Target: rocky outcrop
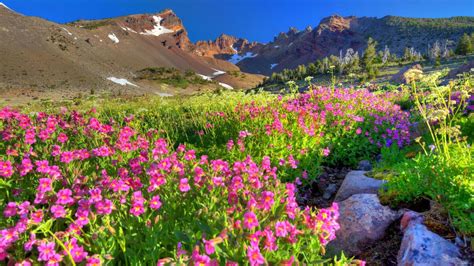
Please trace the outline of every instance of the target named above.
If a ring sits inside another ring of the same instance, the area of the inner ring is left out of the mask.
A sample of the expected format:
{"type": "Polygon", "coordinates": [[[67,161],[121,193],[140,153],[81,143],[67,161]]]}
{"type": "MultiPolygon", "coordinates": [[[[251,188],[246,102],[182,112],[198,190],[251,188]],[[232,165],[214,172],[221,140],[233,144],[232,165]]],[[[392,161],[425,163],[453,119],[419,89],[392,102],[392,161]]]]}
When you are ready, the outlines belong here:
{"type": "Polygon", "coordinates": [[[374,179],[369,177],[365,176],[366,171],[350,171],[347,175],[338,191],[336,195],[335,200],[337,202],[345,200],[353,195],[358,194],[377,194],[381,187],[386,181],[374,179]]]}
{"type": "Polygon", "coordinates": [[[353,16],[348,17],[344,17],[337,15],[333,15],[333,16],[332,16],[322,19],[317,29],[318,34],[320,34],[327,30],[333,32],[341,32],[345,30],[349,30],[351,26],[351,22],[357,19],[353,16]]]}
{"type": "Polygon", "coordinates": [[[377,195],[373,194],[357,194],[339,203],[340,217],[338,221],[340,225],[340,229],[336,232],[336,239],[328,244],[327,249],[332,255],[342,251],[349,256],[354,256],[359,254],[363,251],[365,247],[384,237],[387,227],[401,216],[401,212],[392,210],[388,207],[381,205],[377,195]]]}
{"type": "Polygon", "coordinates": [[[428,265],[432,266],[465,265],[469,264],[461,259],[459,249],[452,243],[446,240],[440,236],[428,230],[426,226],[422,224],[423,220],[422,216],[416,212],[409,211],[404,214],[401,223],[401,227],[404,233],[401,247],[399,251],[397,260],[399,266],[420,266],[428,265]]]}
{"type": "Polygon", "coordinates": [[[194,53],[200,56],[212,57],[217,56],[221,57],[224,55],[230,55],[247,52],[255,49],[262,45],[256,42],[249,42],[248,40],[224,34],[222,34],[217,38],[213,41],[198,41],[195,45],[193,49],[194,53]]]}

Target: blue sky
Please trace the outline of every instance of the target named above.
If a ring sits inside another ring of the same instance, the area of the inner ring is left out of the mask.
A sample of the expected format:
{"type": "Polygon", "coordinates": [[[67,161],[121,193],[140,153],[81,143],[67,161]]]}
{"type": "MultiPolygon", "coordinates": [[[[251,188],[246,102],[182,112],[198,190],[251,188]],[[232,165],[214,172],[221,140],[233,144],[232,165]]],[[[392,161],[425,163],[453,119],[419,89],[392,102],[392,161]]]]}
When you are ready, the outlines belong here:
{"type": "Polygon", "coordinates": [[[381,17],[387,15],[395,15],[413,17],[438,17],[463,16],[474,16],[474,0],[0,0],[11,8],[26,15],[38,16],[57,22],[67,22],[82,18],[87,19],[104,18],[137,13],[153,13],[166,8],[172,8],[183,21],[192,41],[213,39],[222,33],[226,33],[256,41],[269,42],[278,32],[287,31],[290,25],[302,30],[309,25],[315,27],[322,18],[333,14],[381,17]]]}

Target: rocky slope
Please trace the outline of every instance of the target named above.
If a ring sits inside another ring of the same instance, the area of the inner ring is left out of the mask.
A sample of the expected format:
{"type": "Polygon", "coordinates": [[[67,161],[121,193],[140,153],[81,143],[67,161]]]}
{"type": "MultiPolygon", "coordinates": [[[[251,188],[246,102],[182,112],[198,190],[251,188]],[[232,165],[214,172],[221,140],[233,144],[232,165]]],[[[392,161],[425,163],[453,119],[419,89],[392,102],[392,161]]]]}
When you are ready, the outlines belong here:
{"type": "Polygon", "coordinates": [[[209,57],[203,57],[191,52],[193,46],[181,21],[170,9],[157,14],[145,15],[134,15],[104,20],[88,21],[79,21],[65,25],[58,24],[34,17],[24,16],[13,11],[4,6],[0,6],[0,80],[0,94],[5,95],[10,93],[40,95],[68,96],[78,92],[87,94],[91,90],[109,90],[122,93],[139,94],[147,93],[158,94],[168,93],[175,94],[159,84],[142,83],[134,78],[138,70],[150,67],[162,67],[175,68],[182,71],[191,70],[205,78],[215,79],[215,84],[223,83],[234,88],[247,88],[252,87],[262,80],[261,76],[240,73],[239,68],[227,61],[209,57]],[[245,79],[225,73],[234,72],[245,75],[245,79]]]}
{"type": "MultiPolygon", "coordinates": [[[[294,68],[301,64],[306,64],[330,55],[339,55],[340,51],[344,53],[349,48],[362,52],[365,48],[368,37],[372,37],[379,43],[378,47],[381,51],[386,45],[394,53],[402,55],[405,47],[413,47],[417,52],[426,53],[429,44],[433,45],[437,41],[452,48],[463,33],[469,33],[474,32],[474,17],[457,17],[442,19],[421,19],[387,16],[382,18],[362,17],[343,17],[335,15],[321,20],[318,26],[314,28],[310,27],[300,31],[292,27],[288,32],[277,35],[274,40],[266,44],[254,44],[238,51],[230,49],[214,49],[212,44],[207,51],[201,50],[195,52],[200,55],[211,56],[226,59],[238,65],[243,71],[268,75],[286,68],[294,68]]],[[[238,40],[229,36],[229,40],[238,40]]],[[[211,43],[219,43],[219,39],[211,43]]]]}

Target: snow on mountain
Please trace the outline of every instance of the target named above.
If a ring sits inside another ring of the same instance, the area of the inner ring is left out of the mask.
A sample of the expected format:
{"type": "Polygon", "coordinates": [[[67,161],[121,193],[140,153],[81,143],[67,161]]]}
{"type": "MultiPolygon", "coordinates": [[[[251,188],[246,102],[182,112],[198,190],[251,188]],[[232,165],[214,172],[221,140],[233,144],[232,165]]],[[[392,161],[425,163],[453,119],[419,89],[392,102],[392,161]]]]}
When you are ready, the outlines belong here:
{"type": "Polygon", "coordinates": [[[219,85],[227,89],[231,90],[235,89],[233,87],[227,84],[219,82],[219,85]]]}
{"type": "Polygon", "coordinates": [[[67,29],[63,27],[60,29],[63,29],[68,35],[72,36],[73,34],[67,29]]]}
{"type": "Polygon", "coordinates": [[[109,34],[108,36],[114,43],[118,43],[120,42],[116,35],[113,33],[109,34]]]}
{"type": "Polygon", "coordinates": [[[0,6],[1,6],[9,10],[14,11],[11,9],[3,3],[1,2],[0,1],[0,6]]]}
{"type": "Polygon", "coordinates": [[[199,76],[203,79],[206,80],[210,81],[213,79],[211,77],[201,74],[196,74],[199,76]]]}
{"type": "Polygon", "coordinates": [[[130,85],[135,87],[139,87],[138,86],[130,82],[126,79],[113,77],[110,77],[106,79],[109,80],[115,83],[123,86],[130,85]]]}
{"type": "Polygon", "coordinates": [[[213,73],[213,76],[216,77],[222,75],[226,73],[227,72],[216,69],[213,68],[213,70],[217,71],[213,73]]]}
{"type": "Polygon", "coordinates": [[[159,16],[153,16],[153,18],[155,22],[155,27],[151,30],[145,30],[145,32],[141,32],[140,34],[145,35],[159,36],[163,34],[169,33],[173,33],[174,31],[161,26],[161,21],[164,19],[159,16]]]}
{"type": "Polygon", "coordinates": [[[242,55],[236,54],[232,55],[232,56],[228,61],[234,64],[237,64],[241,61],[248,58],[252,58],[257,56],[259,54],[253,54],[252,52],[248,52],[242,55]]]}

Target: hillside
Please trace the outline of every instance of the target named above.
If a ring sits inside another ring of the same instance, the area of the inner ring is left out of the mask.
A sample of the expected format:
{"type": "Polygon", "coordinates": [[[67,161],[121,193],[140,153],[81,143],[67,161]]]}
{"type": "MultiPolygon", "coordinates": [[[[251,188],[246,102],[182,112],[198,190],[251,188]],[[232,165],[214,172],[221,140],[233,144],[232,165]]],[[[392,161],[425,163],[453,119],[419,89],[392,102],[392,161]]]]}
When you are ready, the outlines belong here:
{"type": "Polygon", "coordinates": [[[136,72],[147,67],[164,67],[177,69],[183,72],[189,70],[206,77],[214,78],[216,83],[225,81],[227,85],[236,88],[249,88],[261,81],[261,77],[247,74],[245,80],[226,74],[227,70],[240,72],[238,67],[226,61],[196,55],[185,50],[188,41],[186,32],[179,18],[170,9],[157,14],[129,16],[97,21],[81,21],[65,25],[58,24],[38,18],[24,16],[0,5],[0,56],[2,63],[0,67],[0,87],[5,94],[15,97],[45,95],[53,96],[57,95],[71,96],[78,92],[87,93],[91,90],[100,90],[104,89],[129,94],[175,94],[174,90],[156,84],[152,86],[147,83],[141,84],[139,80],[135,81],[136,72]]]}
{"type": "MultiPolygon", "coordinates": [[[[340,51],[344,53],[349,48],[362,52],[366,45],[367,40],[370,36],[377,41],[381,50],[386,46],[395,54],[402,55],[405,48],[410,47],[423,54],[427,52],[428,45],[432,45],[437,41],[449,48],[453,48],[455,44],[462,34],[474,32],[474,17],[460,17],[428,19],[420,18],[408,18],[392,16],[387,16],[382,18],[362,17],[343,17],[335,15],[323,19],[315,28],[309,26],[301,31],[291,27],[288,32],[277,35],[274,40],[266,44],[254,44],[250,46],[245,46],[237,52],[231,49],[224,50],[219,54],[199,51],[199,54],[210,54],[215,57],[225,59],[237,64],[243,71],[267,75],[287,68],[291,69],[301,64],[306,64],[330,55],[339,55],[340,51]]],[[[214,44],[219,43],[221,39],[217,39],[214,44]]],[[[233,38],[237,44],[238,38],[233,38]]],[[[248,43],[245,39],[243,42],[248,43]]]]}
{"type": "Polygon", "coordinates": [[[309,63],[329,55],[337,55],[349,48],[362,52],[369,36],[379,42],[379,49],[388,46],[391,52],[400,55],[406,47],[412,47],[423,54],[429,45],[437,41],[451,48],[463,33],[474,32],[474,17],[459,17],[436,19],[420,19],[389,16],[381,18],[332,16],[323,19],[315,28],[309,27],[301,31],[294,28],[285,33],[280,33],[269,43],[263,44],[224,34],[212,41],[191,42],[183,22],[171,9],[154,14],[140,14],[100,20],[84,20],[72,22],[64,25],[51,22],[39,18],[24,16],[0,5],[0,57],[2,61],[0,68],[0,87],[5,98],[41,98],[72,97],[76,94],[103,91],[122,94],[151,94],[166,95],[187,94],[202,90],[214,90],[220,88],[248,89],[254,87],[263,80],[263,76],[309,63]],[[188,71],[213,82],[183,88],[180,79],[168,83],[150,82],[136,77],[142,69],[161,67],[179,71],[182,76],[188,71]],[[180,83],[178,87],[171,85],[180,83]]]}

